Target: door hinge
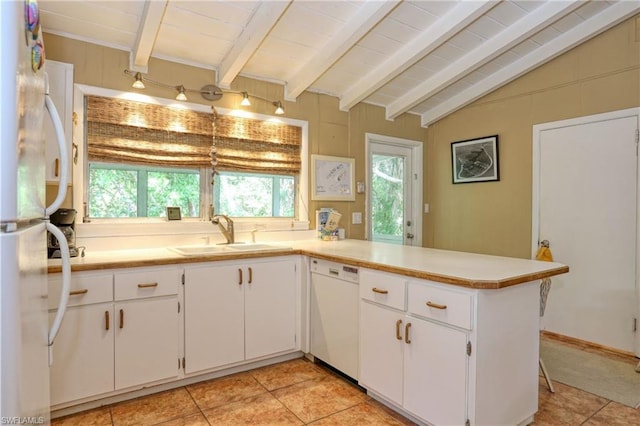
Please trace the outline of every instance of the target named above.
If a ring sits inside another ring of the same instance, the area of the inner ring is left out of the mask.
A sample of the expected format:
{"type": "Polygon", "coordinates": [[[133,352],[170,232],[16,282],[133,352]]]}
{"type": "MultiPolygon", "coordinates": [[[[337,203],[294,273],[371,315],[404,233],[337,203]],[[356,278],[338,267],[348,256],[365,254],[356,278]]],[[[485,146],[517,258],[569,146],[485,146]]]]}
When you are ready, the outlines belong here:
{"type": "Polygon", "coordinates": [[[468,356],[470,356],[472,352],[472,345],[470,341],[467,344],[466,348],[466,352],[468,356]]]}
{"type": "Polygon", "coordinates": [[[183,286],[185,283],[185,274],[183,273],[181,277],[181,282],[183,286]]]}

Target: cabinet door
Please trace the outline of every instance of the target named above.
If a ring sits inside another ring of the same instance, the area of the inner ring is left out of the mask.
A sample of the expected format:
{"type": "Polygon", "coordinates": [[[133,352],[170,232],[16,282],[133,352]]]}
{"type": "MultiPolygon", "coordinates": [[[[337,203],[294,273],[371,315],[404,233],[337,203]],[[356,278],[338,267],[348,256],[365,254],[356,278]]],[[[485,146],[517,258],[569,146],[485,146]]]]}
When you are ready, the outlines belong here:
{"type": "Polygon", "coordinates": [[[185,373],[189,374],[237,362],[244,360],[244,286],[239,279],[241,273],[245,279],[241,266],[220,266],[216,267],[194,267],[185,269],[184,311],[185,319],[185,373]]]}
{"type": "Polygon", "coordinates": [[[115,303],[115,388],[119,389],[169,378],[177,377],[179,373],[178,332],[179,319],[177,298],[172,296],[167,298],[144,299],[115,303]]]}
{"type": "MultiPolygon", "coordinates": [[[[53,363],[50,370],[51,378],[51,402],[52,406],[86,397],[100,394],[114,390],[114,334],[113,307],[112,302],[92,305],[78,306],[68,308],[53,347],[53,363]]],[[[53,321],[56,311],[51,311],[49,321],[53,321]]]]}
{"type": "Polygon", "coordinates": [[[360,302],[360,375],[359,384],[371,390],[398,404],[402,404],[403,380],[403,352],[404,314],[366,302],[360,302]]]}
{"type": "Polygon", "coordinates": [[[296,343],[296,284],[295,263],[292,259],[262,263],[248,263],[246,267],[245,280],[245,348],[246,360],[295,349],[296,343]]]}
{"type": "MultiPolygon", "coordinates": [[[[71,174],[72,168],[71,164],[72,152],[72,110],[73,88],[73,65],[49,60],[47,60],[45,65],[49,83],[49,93],[50,97],[53,102],[60,117],[64,130],[69,161],[68,176],[71,184],[71,174]]],[[[45,167],[45,175],[47,181],[58,181],[60,174],[59,168],[60,164],[55,131],[51,119],[48,114],[45,114],[44,123],[44,131],[46,144],[45,153],[46,162],[45,167]]]]}
{"type": "Polygon", "coordinates": [[[467,418],[466,395],[468,357],[466,351],[468,337],[465,332],[419,319],[406,317],[405,321],[411,324],[409,331],[410,344],[405,344],[404,353],[404,408],[432,424],[453,425],[464,425],[467,418]]]}

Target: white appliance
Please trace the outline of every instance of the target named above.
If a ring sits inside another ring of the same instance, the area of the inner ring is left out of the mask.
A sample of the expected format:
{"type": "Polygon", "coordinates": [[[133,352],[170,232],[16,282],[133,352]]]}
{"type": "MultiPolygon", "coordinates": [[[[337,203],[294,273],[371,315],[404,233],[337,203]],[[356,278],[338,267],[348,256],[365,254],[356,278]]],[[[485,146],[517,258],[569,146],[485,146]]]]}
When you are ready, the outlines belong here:
{"type": "Polygon", "coordinates": [[[359,378],[358,369],[359,347],[358,335],[359,301],[359,272],[357,267],[319,259],[311,259],[310,346],[311,354],[315,357],[355,380],[359,378]]]}
{"type": "Polygon", "coordinates": [[[33,0],[19,1],[0,1],[0,26],[2,33],[0,40],[0,130],[1,134],[0,145],[0,419],[2,423],[20,423],[49,424],[49,367],[51,359],[50,349],[63,317],[68,297],[70,270],[67,241],[59,230],[48,222],[48,215],[58,209],[66,194],[68,176],[61,176],[59,193],[52,205],[45,208],[45,180],[43,119],[48,111],[56,129],[63,171],[68,170],[66,146],[61,123],[53,104],[46,94],[48,90],[44,66],[44,53],[37,3],[33,0]],[[49,330],[47,295],[47,254],[46,229],[57,236],[62,250],[66,252],[62,259],[63,291],[57,317],[49,330]]]}

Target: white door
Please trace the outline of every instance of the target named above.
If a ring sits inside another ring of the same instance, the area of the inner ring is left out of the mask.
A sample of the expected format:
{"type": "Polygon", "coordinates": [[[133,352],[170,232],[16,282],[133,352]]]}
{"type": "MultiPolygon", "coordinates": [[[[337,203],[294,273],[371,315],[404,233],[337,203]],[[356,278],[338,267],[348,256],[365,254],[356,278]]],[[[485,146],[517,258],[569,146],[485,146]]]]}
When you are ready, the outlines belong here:
{"type": "Polygon", "coordinates": [[[414,141],[410,141],[378,135],[367,134],[367,168],[368,172],[367,211],[367,238],[372,241],[421,246],[421,217],[419,213],[419,207],[421,203],[421,181],[418,177],[422,174],[421,165],[421,143],[414,141]]]}
{"type": "Polygon", "coordinates": [[[533,242],[548,240],[555,260],[569,265],[571,272],[553,278],[544,318],[544,328],[549,331],[630,352],[634,350],[634,320],[637,311],[636,284],[635,280],[637,256],[637,142],[638,116],[636,111],[635,115],[617,116],[611,114],[588,117],[534,127],[534,150],[539,149],[539,164],[533,168],[539,170],[539,178],[534,177],[534,186],[538,182],[539,210],[532,215],[539,220],[539,232],[533,235],[533,242]]]}

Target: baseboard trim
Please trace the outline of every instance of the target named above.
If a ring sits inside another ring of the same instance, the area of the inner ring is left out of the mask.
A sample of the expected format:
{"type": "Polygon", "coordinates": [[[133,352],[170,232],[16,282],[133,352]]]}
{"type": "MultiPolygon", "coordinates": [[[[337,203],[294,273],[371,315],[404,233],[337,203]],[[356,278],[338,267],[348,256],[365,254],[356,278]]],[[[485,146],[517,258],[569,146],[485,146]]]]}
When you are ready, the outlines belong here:
{"type": "Polygon", "coordinates": [[[619,349],[613,348],[603,345],[556,333],[544,330],[540,333],[545,337],[554,340],[566,343],[586,349],[601,351],[628,359],[637,363],[637,358],[633,352],[624,351],[619,349]]]}

